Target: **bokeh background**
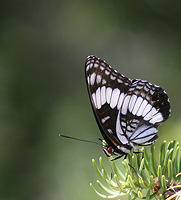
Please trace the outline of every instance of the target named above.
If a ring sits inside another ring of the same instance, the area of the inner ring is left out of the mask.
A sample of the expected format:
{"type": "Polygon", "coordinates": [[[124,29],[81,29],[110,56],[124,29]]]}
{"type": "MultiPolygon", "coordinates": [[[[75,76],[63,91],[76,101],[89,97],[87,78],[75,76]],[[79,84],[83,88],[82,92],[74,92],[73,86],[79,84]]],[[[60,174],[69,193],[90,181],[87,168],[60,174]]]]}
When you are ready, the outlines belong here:
{"type": "MultiPolygon", "coordinates": [[[[180,116],[181,108],[181,92],[180,88],[181,76],[181,1],[154,0],[120,1],[116,0],[108,1],[98,1],[42,0],[34,1],[30,0],[24,1],[1,1],[0,2],[0,199],[7,200],[93,200],[102,199],[96,195],[89,186],[90,181],[98,189],[95,181],[99,178],[90,162],[93,157],[97,162],[100,155],[107,162],[100,146],[66,139],[58,137],[59,133],[75,137],[95,141],[101,135],[94,118],[88,96],[84,76],[84,66],[87,55],[93,54],[107,61],[112,66],[127,77],[144,79],[161,86],[166,90],[170,98],[172,110],[172,116],[159,129],[159,140],[155,145],[159,146],[164,139],[168,141],[175,139],[180,142],[181,120],[180,116]]],[[[116,163],[122,163],[120,158],[116,163]]]]}

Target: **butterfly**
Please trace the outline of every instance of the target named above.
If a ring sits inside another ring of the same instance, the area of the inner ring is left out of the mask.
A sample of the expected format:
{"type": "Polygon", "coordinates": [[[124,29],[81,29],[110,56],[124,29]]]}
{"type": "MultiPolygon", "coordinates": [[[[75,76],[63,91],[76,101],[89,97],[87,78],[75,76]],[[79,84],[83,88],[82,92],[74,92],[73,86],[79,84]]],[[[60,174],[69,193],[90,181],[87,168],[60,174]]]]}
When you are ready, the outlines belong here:
{"type": "Polygon", "coordinates": [[[170,105],[168,96],[164,89],[145,80],[139,79],[131,79],[126,77],[115,70],[104,61],[93,55],[87,57],[85,65],[85,72],[87,87],[93,111],[100,130],[107,144],[103,148],[103,150],[107,156],[116,155],[115,160],[130,153],[131,149],[135,150],[139,146],[145,146],[150,145],[156,141],[158,137],[156,128],[166,120],[167,120],[170,114],[170,105]]]}

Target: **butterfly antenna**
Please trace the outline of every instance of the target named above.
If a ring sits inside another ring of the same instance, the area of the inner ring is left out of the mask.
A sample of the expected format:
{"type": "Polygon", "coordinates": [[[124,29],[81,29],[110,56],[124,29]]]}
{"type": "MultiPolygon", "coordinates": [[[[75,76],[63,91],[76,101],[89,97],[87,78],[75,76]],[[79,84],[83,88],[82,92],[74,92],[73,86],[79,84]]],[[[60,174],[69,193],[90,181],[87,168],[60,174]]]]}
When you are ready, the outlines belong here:
{"type": "Polygon", "coordinates": [[[132,165],[129,163],[128,164],[133,170],[137,175],[139,178],[142,178],[132,165]]]}
{"type": "Polygon", "coordinates": [[[81,141],[86,142],[92,143],[100,145],[103,145],[101,144],[93,141],[85,140],[81,139],[68,136],[60,134],[59,135],[59,136],[64,137],[70,139],[81,141]]]}

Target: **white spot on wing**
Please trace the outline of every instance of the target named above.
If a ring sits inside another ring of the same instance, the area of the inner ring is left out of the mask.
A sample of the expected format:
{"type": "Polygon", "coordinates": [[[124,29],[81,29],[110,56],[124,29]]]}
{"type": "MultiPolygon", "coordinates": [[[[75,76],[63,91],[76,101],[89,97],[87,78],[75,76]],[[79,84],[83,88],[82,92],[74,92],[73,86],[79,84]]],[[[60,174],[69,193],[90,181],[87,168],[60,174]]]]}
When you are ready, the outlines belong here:
{"type": "Polygon", "coordinates": [[[110,107],[113,109],[116,107],[120,93],[120,90],[117,88],[115,88],[112,93],[112,95],[110,103],[110,107]]]}
{"type": "Polygon", "coordinates": [[[111,75],[110,74],[110,78],[111,80],[115,80],[117,78],[115,76],[111,75]]]}
{"type": "Polygon", "coordinates": [[[119,111],[117,116],[116,125],[116,132],[117,136],[121,142],[121,143],[126,144],[128,143],[128,141],[126,137],[125,138],[124,134],[120,125],[120,111],[119,111]]]}
{"type": "Polygon", "coordinates": [[[96,96],[94,92],[92,95],[92,99],[95,106],[97,109],[96,96]]]}
{"type": "Polygon", "coordinates": [[[152,96],[154,93],[154,92],[155,91],[151,90],[149,91],[152,96]]]}
{"type": "Polygon", "coordinates": [[[102,84],[106,84],[106,80],[104,78],[102,81],[102,84]]]}
{"type": "MultiPolygon", "coordinates": [[[[127,154],[130,153],[130,150],[122,146],[118,145],[117,148],[123,152],[127,154]]],[[[121,140],[121,142],[122,142],[122,141],[121,140]]]]}
{"type": "Polygon", "coordinates": [[[111,129],[107,129],[107,130],[110,134],[114,134],[113,133],[111,129]]]}
{"type": "Polygon", "coordinates": [[[90,77],[90,84],[93,85],[94,85],[95,81],[96,73],[93,73],[90,77]]]}
{"type": "Polygon", "coordinates": [[[100,70],[103,71],[105,68],[102,66],[100,66],[100,70]]]}
{"type": "Polygon", "coordinates": [[[123,100],[125,96],[124,92],[123,94],[122,92],[121,94],[118,101],[117,108],[119,110],[121,108],[123,100]]]}
{"type": "Polygon", "coordinates": [[[97,68],[99,65],[96,63],[94,63],[94,67],[97,68]]]}
{"type": "Polygon", "coordinates": [[[110,116],[107,116],[101,119],[102,124],[103,122],[104,124],[106,120],[107,121],[109,118],[110,120],[110,116]]]}
{"type": "Polygon", "coordinates": [[[105,67],[106,66],[106,62],[104,61],[100,64],[105,67]]]}
{"type": "Polygon", "coordinates": [[[101,103],[103,106],[106,102],[106,87],[104,85],[101,89],[101,103]]]}
{"type": "Polygon", "coordinates": [[[99,75],[97,75],[96,80],[96,81],[98,85],[101,81],[101,76],[99,75]]]}
{"type": "Polygon", "coordinates": [[[133,130],[132,126],[131,128],[130,125],[127,126],[127,131],[130,132],[134,131],[133,130]]]}
{"type": "Polygon", "coordinates": [[[93,67],[93,63],[90,63],[89,68],[92,68],[93,67]]]}
{"type": "Polygon", "coordinates": [[[118,78],[117,81],[120,83],[124,82],[122,80],[118,78]]]}
{"type": "Polygon", "coordinates": [[[126,122],[125,121],[121,121],[121,125],[122,127],[126,127],[126,122]]]}
{"type": "Polygon", "coordinates": [[[124,100],[121,110],[122,114],[125,115],[127,114],[128,106],[129,101],[131,96],[129,95],[125,97],[124,100]]]}
{"type": "Polygon", "coordinates": [[[137,112],[139,108],[141,103],[142,103],[143,99],[142,97],[138,97],[133,109],[133,110],[132,112],[134,116],[137,112]]]}
{"type": "Polygon", "coordinates": [[[108,87],[106,90],[106,99],[108,104],[110,104],[110,101],[112,92],[112,88],[108,87]]]}
{"type": "Polygon", "coordinates": [[[137,89],[141,90],[143,86],[141,85],[137,85],[136,88],[137,89]]]}
{"type": "Polygon", "coordinates": [[[89,65],[90,63],[90,59],[89,59],[86,64],[89,65]]]}
{"type": "Polygon", "coordinates": [[[90,77],[88,75],[87,79],[87,83],[90,84],[90,77]]]}
{"type": "Polygon", "coordinates": [[[105,69],[105,74],[108,75],[110,74],[110,71],[106,70],[105,69]]]}
{"type": "Polygon", "coordinates": [[[144,89],[147,93],[149,91],[149,87],[148,89],[147,86],[144,86],[144,89]]]}
{"type": "Polygon", "coordinates": [[[128,91],[133,92],[131,91],[135,90],[135,87],[132,87],[128,89],[130,90],[128,91]]]}
{"type": "Polygon", "coordinates": [[[137,96],[136,95],[132,95],[129,103],[129,110],[131,113],[134,106],[135,102],[137,98],[137,96]]]}
{"type": "Polygon", "coordinates": [[[100,93],[100,86],[96,91],[96,99],[97,105],[97,109],[100,109],[101,107],[100,93]]]}
{"type": "Polygon", "coordinates": [[[86,70],[87,72],[89,69],[89,65],[87,65],[86,70]]]}
{"type": "Polygon", "coordinates": [[[152,125],[153,124],[159,123],[163,121],[163,117],[161,113],[159,111],[157,114],[153,116],[153,118],[149,121],[152,125]]]}

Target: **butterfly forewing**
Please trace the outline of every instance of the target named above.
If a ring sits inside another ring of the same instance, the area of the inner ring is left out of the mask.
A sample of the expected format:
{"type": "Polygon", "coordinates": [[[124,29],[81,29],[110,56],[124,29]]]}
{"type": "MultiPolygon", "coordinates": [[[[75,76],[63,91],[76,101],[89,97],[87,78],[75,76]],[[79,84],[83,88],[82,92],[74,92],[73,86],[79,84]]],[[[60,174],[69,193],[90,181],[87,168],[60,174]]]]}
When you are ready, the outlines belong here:
{"type": "Polygon", "coordinates": [[[88,56],[86,64],[86,73],[87,83],[89,94],[96,119],[103,136],[108,144],[112,146],[112,145],[117,146],[120,142],[116,134],[116,120],[118,112],[118,107],[120,107],[122,103],[121,103],[123,98],[130,88],[131,82],[130,80],[111,68],[106,62],[99,59],[94,56],[88,56]]]}
{"type": "Polygon", "coordinates": [[[119,73],[110,66],[104,61],[94,56],[88,56],[85,66],[86,68],[86,77],[88,90],[92,106],[98,124],[104,138],[109,145],[114,148],[114,151],[119,154],[125,154],[129,153],[131,148],[136,148],[137,145],[148,145],[153,143],[158,138],[157,134],[157,126],[167,119],[170,113],[170,106],[167,94],[162,88],[144,80],[136,79],[132,80],[119,73]]]}

